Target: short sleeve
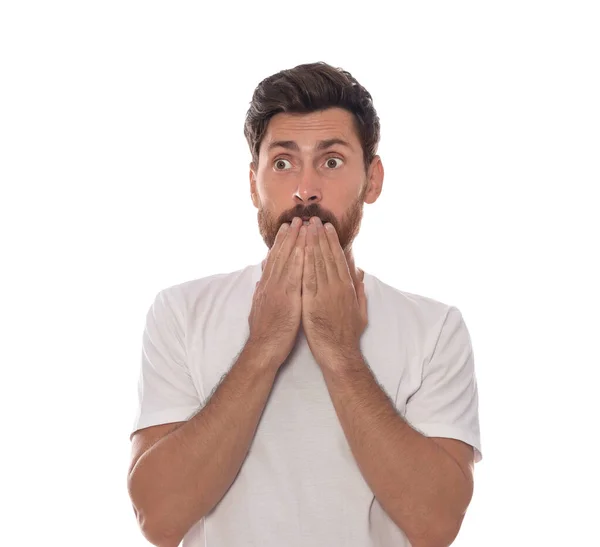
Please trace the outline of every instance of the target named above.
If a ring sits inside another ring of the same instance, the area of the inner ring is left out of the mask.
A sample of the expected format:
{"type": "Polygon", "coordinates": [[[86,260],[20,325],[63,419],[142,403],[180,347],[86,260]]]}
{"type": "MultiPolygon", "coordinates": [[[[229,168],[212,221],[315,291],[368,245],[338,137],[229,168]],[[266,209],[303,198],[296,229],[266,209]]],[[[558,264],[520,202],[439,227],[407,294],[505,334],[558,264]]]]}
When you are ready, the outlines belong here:
{"type": "Polygon", "coordinates": [[[474,356],[470,336],[461,313],[456,307],[450,306],[443,323],[431,357],[423,368],[422,383],[418,390],[411,395],[406,403],[405,419],[417,430],[429,437],[441,437],[458,439],[474,447],[475,463],[481,461],[482,457],[478,408],[478,392],[474,366],[474,356]]]}
{"type": "Polygon", "coordinates": [[[190,374],[186,360],[185,335],[183,324],[184,318],[181,307],[176,304],[171,288],[160,291],[156,296],[147,313],[142,339],[141,366],[138,383],[138,407],[130,438],[138,430],[149,426],[188,420],[200,407],[200,399],[190,374]]]}

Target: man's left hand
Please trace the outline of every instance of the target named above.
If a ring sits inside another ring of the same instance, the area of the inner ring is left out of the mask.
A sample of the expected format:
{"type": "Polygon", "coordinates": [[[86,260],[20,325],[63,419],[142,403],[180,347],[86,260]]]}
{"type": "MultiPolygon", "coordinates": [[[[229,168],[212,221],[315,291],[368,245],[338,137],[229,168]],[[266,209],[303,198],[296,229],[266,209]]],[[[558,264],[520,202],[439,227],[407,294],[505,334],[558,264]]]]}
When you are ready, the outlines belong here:
{"type": "Polygon", "coordinates": [[[331,365],[338,360],[360,354],[360,339],[368,323],[367,304],[363,282],[351,274],[347,261],[334,228],[326,229],[318,217],[314,217],[308,229],[306,242],[302,286],[302,322],[309,347],[318,364],[322,367],[331,365]]]}

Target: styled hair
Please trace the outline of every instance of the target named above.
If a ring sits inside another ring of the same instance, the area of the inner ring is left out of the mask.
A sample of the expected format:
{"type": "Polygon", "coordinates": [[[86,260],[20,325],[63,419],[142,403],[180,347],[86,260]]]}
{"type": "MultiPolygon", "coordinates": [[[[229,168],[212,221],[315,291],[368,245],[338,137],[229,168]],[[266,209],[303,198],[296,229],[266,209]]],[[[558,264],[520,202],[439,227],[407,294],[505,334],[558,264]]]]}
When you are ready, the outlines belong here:
{"type": "Polygon", "coordinates": [[[258,167],[259,150],[271,117],[278,113],[309,113],[335,107],[343,108],[353,114],[354,124],[363,152],[363,159],[366,172],[376,154],[380,138],[380,122],[370,94],[350,73],[340,68],[335,68],[323,62],[298,65],[294,68],[281,71],[264,79],[255,89],[246,117],[244,127],[244,134],[249,146],[254,164],[258,167]]]}

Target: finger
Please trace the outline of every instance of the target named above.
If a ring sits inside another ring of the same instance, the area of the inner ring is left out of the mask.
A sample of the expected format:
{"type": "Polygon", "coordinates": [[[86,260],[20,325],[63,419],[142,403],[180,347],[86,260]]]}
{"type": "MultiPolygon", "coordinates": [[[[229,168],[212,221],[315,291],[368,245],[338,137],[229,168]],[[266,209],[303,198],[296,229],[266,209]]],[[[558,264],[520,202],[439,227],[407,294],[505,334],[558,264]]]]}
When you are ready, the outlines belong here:
{"type": "Polygon", "coordinates": [[[325,233],[337,268],[337,272],[341,280],[354,283],[351,275],[350,270],[336,231],[332,224],[327,223],[324,228],[325,233]]]}
{"type": "Polygon", "coordinates": [[[299,233],[296,242],[296,247],[299,247],[302,252],[304,252],[305,244],[306,246],[307,234],[307,227],[302,225],[299,229],[299,233]]]}
{"type": "Polygon", "coordinates": [[[314,223],[309,226],[308,245],[312,250],[314,261],[314,267],[316,280],[317,290],[318,291],[320,287],[324,287],[328,282],[327,273],[324,260],[320,246],[316,223],[314,223]]]}
{"type": "Polygon", "coordinates": [[[281,247],[274,258],[270,277],[277,281],[283,278],[287,271],[290,256],[295,245],[299,230],[299,228],[302,223],[298,217],[295,217],[289,227],[288,227],[286,236],[284,240],[281,244],[281,247]]]}
{"type": "Polygon", "coordinates": [[[296,244],[294,247],[292,259],[293,265],[288,270],[288,281],[291,291],[298,294],[301,291],[304,265],[304,258],[305,254],[304,249],[304,245],[306,237],[306,227],[301,225],[296,244]]]}
{"type": "Polygon", "coordinates": [[[316,216],[316,223],[318,239],[321,254],[323,258],[325,270],[326,270],[328,280],[332,281],[339,278],[336,261],[330,246],[329,240],[327,237],[326,231],[323,226],[322,222],[316,216]]]}
{"type": "Polygon", "coordinates": [[[303,269],[302,286],[303,296],[308,295],[315,296],[317,289],[317,281],[315,269],[314,249],[314,245],[309,242],[310,237],[309,233],[311,229],[307,229],[306,240],[306,244],[304,250],[304,258],[303,269]]]}
{"type": "Polygon", "coordinates": [[[283,223],[280,227],[277,233],[273,246],[269,249],[263,270],[263,274],[262,275],[263,279],[268,279],[271,274],[273,267],[274,261],[277,254],[281,248],[282,244],[285,240],[290,227],[288,223],[283,223]]]}

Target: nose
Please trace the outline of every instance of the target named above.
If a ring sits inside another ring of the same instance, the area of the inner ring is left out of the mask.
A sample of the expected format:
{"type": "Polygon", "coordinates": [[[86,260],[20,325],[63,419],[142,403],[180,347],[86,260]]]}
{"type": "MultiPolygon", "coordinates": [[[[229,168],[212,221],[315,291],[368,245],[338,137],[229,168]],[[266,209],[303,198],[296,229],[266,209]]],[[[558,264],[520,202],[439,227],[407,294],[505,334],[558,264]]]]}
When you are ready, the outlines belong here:
{"type": "Polygon", "coordinates": [[[303,170],[303,171],[294,196],[295,200],[303,204],[307,205],[320,202],[322,197],[321,190],[318,179],[318,174],[313,169],[307,168],[303,170]]]}

